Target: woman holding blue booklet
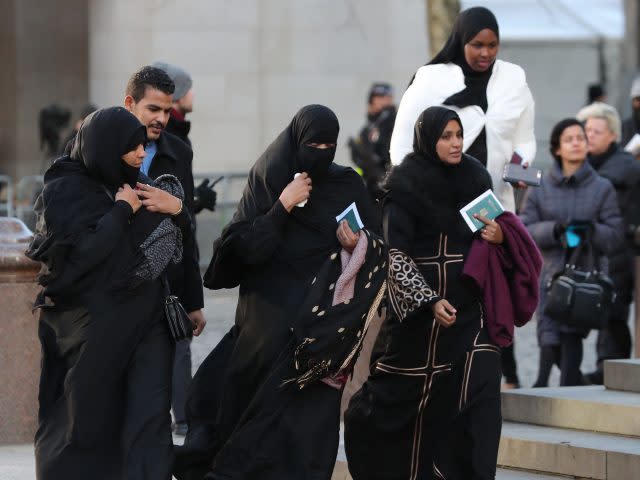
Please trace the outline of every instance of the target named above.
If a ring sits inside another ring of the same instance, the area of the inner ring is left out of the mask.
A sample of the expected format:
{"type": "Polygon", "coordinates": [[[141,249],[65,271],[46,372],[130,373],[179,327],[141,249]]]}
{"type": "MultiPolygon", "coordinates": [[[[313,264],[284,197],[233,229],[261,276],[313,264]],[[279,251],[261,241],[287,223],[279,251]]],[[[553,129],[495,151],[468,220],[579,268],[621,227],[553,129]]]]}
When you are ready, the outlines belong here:
{"type": "Polygon", "coordinates": [[[317,104],[302,108],[252,167],[246,187],[234,217],[214,245],[213,260],[204,277],[204,285],[213,289],[240,287],[235,324],[203,363],[194,377],[187,406],[189,429],[184,446],[176,448],[177,462],[173,473],[179,480],[194,479],[278,480],[287,479],[330,480],[339,445],[340,403],[342,388],[357,356],[368,326],[384,294],[387,262],[386,249],[376,233],[377,227],[365,186],[354,169],[333,164],[339,128],[337,117],[329,108],[317,104]],[[337,221],[352,203],[364,229],[354,232],[346,221],[337,221]]]}
{"type": "MultiPolygon", "coordinates": [[[[534,133],[534,100],[527,83],[525,73],[520,66],[499,59],[500,39],[498,22],[492,12],[484,7],[474,7],[461,12],[444,47],[430,62],[417,70],[400,103],[390,144],[391,161],[395,165],[399,164],[412,149],[412,137],[415,121],[422,111],[428,107],[438,105],[445,106],[459,113],[465,132],[463,151],[477,159],[486,167],[492,178],[494,193],[507,211],[516,212],[516,204],[512,184],[502,180],[504,166],[514,162],[529,165],[534,161],[536,150],[536,141],[534,133]]],[[[503,349],[503,371],[506,388],[518,387],[519,383],[513,347],[503,349]]]]}
{"type": "Polygon", "coordinates": [[[480,162],[462,152],[463,129],[460,118],[454,111],[441,107],[430,107],[420,115],[414,129],[414,151],[392,170],[385,185],[387,192],[383,207],[383,231],[389,248],[388,305],[390,315],[383,325],[376,350],[384,352],[371,367],[372,374],[359,392],[354,395],[345,414],[345,447],[353,480],[430,479],[491,479],[495,477],[498,446],[501,428],[500,399],[500,347],[511,343],[514,325],[526,324],[535,308],[539,264],[522,258],[536,258],[536,247],[515,215],[505,212],[495,220],[477,216],[485,226],[476,234],[468,227],[459,210],[491,188],[491,177],[480,162]],[[515,278],[513,284],[527,285],[530,291],[515,291],[507,283],[507,269],[515,278]]]}

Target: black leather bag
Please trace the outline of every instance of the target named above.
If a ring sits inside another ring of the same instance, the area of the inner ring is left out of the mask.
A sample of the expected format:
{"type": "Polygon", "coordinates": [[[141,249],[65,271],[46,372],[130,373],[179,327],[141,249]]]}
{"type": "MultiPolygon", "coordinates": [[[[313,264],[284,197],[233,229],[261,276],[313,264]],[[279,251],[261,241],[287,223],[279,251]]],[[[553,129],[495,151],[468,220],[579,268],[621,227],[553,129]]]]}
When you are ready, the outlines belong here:
{"type": "Polygon", "coordinates": [[[169,326],[170,331],[175,341],[179,341],[193,336],[193,325],[186,311],[180,302],[178,297],[170,294],[167,280],[163,277],[163,283],[165,287],[166,296],[163,307],[165,316],[169,326]]]}
{"type": "Polygon", "coordinates": [[[554,275],[547,285],[548,296],[544,311],[545,314],[563,324],[577,328],[600,329],[606,325],[612,305],[615,299],[614,285],[611,279],[596,267],[589,233],[585,239],[574,250],[564,270],[554,275]]]}

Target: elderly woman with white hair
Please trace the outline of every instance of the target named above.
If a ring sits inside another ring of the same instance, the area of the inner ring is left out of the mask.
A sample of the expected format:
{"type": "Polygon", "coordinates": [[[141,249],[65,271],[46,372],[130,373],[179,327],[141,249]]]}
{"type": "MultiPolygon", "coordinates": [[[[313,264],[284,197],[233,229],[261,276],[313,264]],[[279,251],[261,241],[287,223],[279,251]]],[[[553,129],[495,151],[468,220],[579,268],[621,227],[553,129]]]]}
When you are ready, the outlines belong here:
{"type": "Polygon", "coordinates": [[[613,185],[617,194],[618,204],[625,223],[626,241],[610,256],[609,273],[615,284],[617,296],[606,328],[599,331],[597,346],[597,369],[586,376],[591,383],[603,384],[603,361],[608,359],[629,358],[631,353],[631,336],[628,324],[629,310],[633,295],[634,276],[633,271],[634,257],[638,245],[634,245],[633,233],[640,222],[638,207],[640,203],[640,165],[631,154],[625,151],[619,143],[621,132],[621,121],[616,108],[604,103],[596,102],[578,111],[577,119],[584,122],[589,151],[588,160],[599,175],[609,180],[613,185]]]}

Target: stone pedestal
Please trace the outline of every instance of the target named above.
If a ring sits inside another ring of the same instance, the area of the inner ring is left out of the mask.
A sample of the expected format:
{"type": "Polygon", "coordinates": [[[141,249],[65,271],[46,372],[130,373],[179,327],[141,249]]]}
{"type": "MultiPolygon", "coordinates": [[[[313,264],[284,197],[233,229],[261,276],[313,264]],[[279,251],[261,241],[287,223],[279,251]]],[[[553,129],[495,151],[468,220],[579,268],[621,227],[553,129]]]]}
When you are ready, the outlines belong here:
{"type": "Polygon", "coordinates": [[[32,305],[38,290],[36,280],[39,264],[30,260],[23,255],[31,238],[31,233],[19,219],[0,217],[0,444],[10,444],[32,442],[36,427],[37,405],[37,391],[40,368],[40,344],[38,338],[36,317],[32,312],[32,305]]]}

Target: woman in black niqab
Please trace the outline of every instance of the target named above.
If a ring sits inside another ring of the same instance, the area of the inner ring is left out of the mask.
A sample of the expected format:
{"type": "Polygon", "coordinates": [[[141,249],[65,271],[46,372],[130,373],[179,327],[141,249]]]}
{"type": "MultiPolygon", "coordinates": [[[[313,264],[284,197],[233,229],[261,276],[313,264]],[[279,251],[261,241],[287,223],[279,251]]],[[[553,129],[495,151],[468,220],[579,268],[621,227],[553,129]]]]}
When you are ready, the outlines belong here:
{"type": "Polygon", "coordinates": [[[336,284],[341,245],[337,238],[335,217],[355,201],[366,231],[359,232],[373,246],[376,230],[369,198],[361,178],[352,169],[333,164],[339,126],[335,114],[325,106],[311,105],[301,109],[252,167],[244,193],[234,217],[214,244],[213,258],[204,278],[205,287],[216,289],[239,287],[239,297],[234,326],[202,364],[194,377],[187,406],[189,430],[183,447],[176,447],[177,460],[174,475],[181,480],[226,478],[276,480],[285,478],[330,479],[338,448],[340,391],[318,380],[334,373],[328,365],[337,352],[336,345],[349,344],[349,351],[357,351],[359,338],[364,337],[362,327],[384,279],[384,269],[373,264],[385,254],[381,244],[368,248],[366,259],[357,276],[353,300],[340,306],[324,305],[336,284]],[[297,173],[308,173],[313,185],[305,205],[291,208],[287,194],[297,173]],[[304,339],[315,326],[335,322],[343,322],[315,343],[328,346],[320,352],[312,352],[304,363],[315,367],[307,371],[297,360],[311,351],[304,339]]]}
{"type": "Polygon", "coordinates": [[[120,107],[97,110],[82,123],[70,155],[59,158],[45,174],[44,189],[37,203],[38,229],[26,255],[44,265],[39,280],[43,288],[36,301],[36,308],[40,308],[39,333],[43,355],[39,395],[38,429],[35,437],[36,475],[39,480],[76,479],[170,479],[171,441],[169,410],[173,345],[162,310],[164,294],[160,276],[170,260],[181,256],[180,236],[168,215],[150,212],[141,207],[133,188],[138,177],[138,168],[127,163],[123,157],[143,145],[146,139],[145,129],[133,115],[120,107]]]}

